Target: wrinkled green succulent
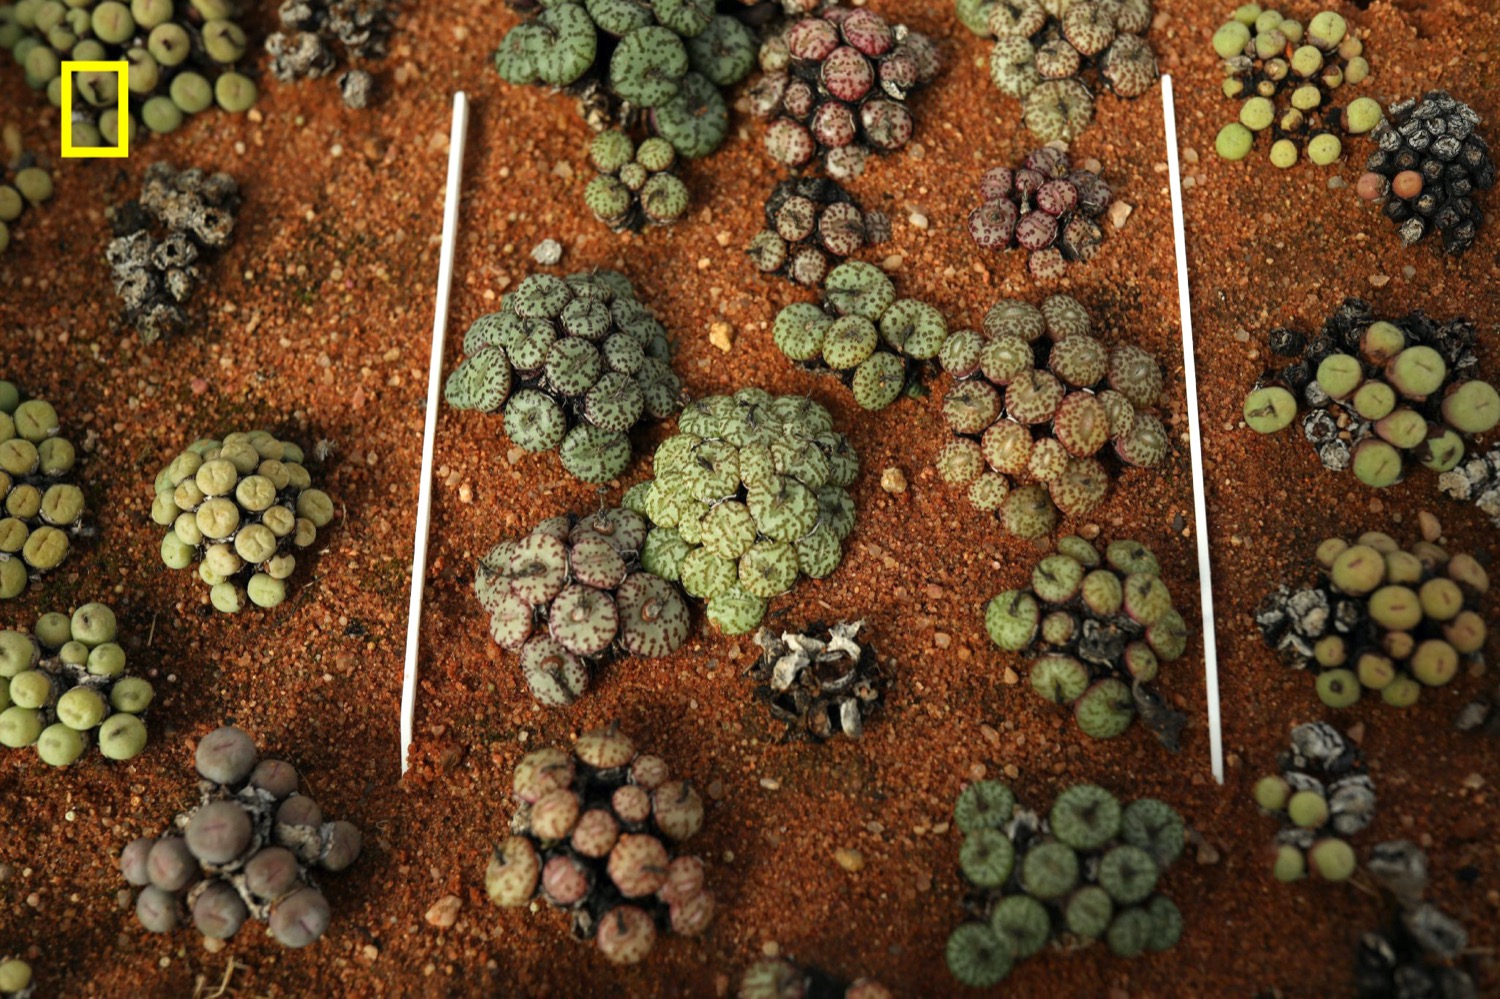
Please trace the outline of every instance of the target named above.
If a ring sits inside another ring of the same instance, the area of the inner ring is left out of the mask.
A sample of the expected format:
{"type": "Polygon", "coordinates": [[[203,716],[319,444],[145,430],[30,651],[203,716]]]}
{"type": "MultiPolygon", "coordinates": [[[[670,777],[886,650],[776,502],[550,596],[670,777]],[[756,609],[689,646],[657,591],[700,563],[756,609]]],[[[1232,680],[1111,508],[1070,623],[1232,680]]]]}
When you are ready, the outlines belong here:
{"type": "Polygon", "coordinates": [[[60,419],[53,405],[41,399],[23,400],[15,384],[0,379],[0,531],[0,601],[20,596],[30,580],[58,568],[69,554],[72,538],[82,530],[86,499],[80,487],[69,480],[78,455],[74,444],[59,435],[60,419]]]}
{"type": "Polygon", "coordinates": [[[596,135],[589,147],[589,160],[598,173],[585,188],[584,201],[595,217],[617,231],[641,229],[645,225],[671,225],[686,213],[690,198],[687,188],[673,171],[677,153],[668,141],[658,137],[648,138],[637,146],[622,130],[607,130],[596,135]]]}

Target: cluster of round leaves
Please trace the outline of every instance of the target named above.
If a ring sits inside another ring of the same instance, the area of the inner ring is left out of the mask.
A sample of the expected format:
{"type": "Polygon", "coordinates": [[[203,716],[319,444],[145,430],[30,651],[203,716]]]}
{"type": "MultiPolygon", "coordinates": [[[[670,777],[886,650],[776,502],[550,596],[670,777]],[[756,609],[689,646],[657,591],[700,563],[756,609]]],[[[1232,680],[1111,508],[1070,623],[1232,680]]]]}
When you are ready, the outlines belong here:
{"type": "Polygon", "coordinates": [[[448,378],[444,397],[457,409],[493,412],[503,408],[505,435],[516,445],[532,453],[557,449],[564,470],[589,483],[606,483],[626,470],[633,452],[628,432],[646,418],[665,418],[677,410],[680,382],[669,366],[670,349],[664,328],[637,299],[629,280],[614,271],[602,270],[561,277],[535,273],[502,298],[502,310],[479,317],[469,328],[464,339],[465,359],[448,378]]]}
{"type": "Polygon", "coordinates": [[[189,920],[207,939],[228,940],[251,919],[267,923],[270,936],[284,947],[302,948],[322,938],[331,920],[330,904],[309,876],[314,868],[339,873],[355,863],[363,846],[361,830],[345,820],[325,822],[318,802],[299,791],[300,775],[289,762],[260,758],[249,734],[229,725],[206,734],[197,746],[195,759],[203,801],[195,808],[176,817],[172,830],[161,836],[135,838],[120,853],[120,869],[128,884],[140,889],[134,904],[138,921],[149,933],[170,933],[189,920]]]}
{"type": "Polygon", "coordinates": [[[551,708],[570,704],[587,690],[591,664],[614,653],[656,658],[678,650],[689,634],[690,614],[675,584],[639,569],[648,527],[644,517],[627,509],[601,510],[583,519],[563,515],[542,522],[523,540],[500,542],[478,564],[473,586],[481,604],[491,614],[490,634],[501,647],[519,652],[521,669],[535,699],[551,708]]]}
{"type": "Polygon", "coordinates": [[[1242,160],[1250,154],[1259,133],[1270,134],[1269,162],[1282,169],[1296,165],[1305,149],[1308,160],[1325,167],[1337,161],[1344,151],[1341,136],[1370,133],[1384,118],[1379,103],[1368,97],[1354,98],[1345,107],[1335,102],[1348,92],[1341,87],[1362,85],[1371,74],[1362,43],[1339,13],[1326,10],[1315,15],[1306,25],[1252,2],[1238,7],[1232,18],[1213,34],[1213,48],[1224,61],[1223,93],[1230,99],[1243,100],[1237,121],[1223,126],[1216,139],[1216,151],[1225,160],[1242,160]]]}
{"type": "Polygon", "coordinates": [[[1286,367],[1267,373],[1242,407],[1247,425],[1263,434],[1275,433],[1290,425],[1299,413],[1299,396],[1309,407],[1302,419],[1303,434],[1328,469],[1340,471],[1351,467],[1362,483],[1379,489],[1402,480],[1411,460],[1440,474],[1458,466],[1466,451],[1465,439],[1486,433],[1500,424],[1500,393],[1488,382],[1464,375],[1476,365],[1474,325],[1463,319],[1439,325],[1417,311],[1397,320],[1377,320],[1366,303],[1351,298],[1310,345],[1303,334],[1285,328],[1272,331],[1271,352],[1292,359],[1286,367]]]}
{"type": "Polygon", "coordinates": [[[940,67],[936,48],[926,36],[908,30],[904,25],[891,26],[873,10],[831,4],[816,15],[793,21],[761,47],[758,60],[765,74],[755,83],[749,99],[754,114],[770,119],[763,141],[767,152],[775,162],[797,170],[819,160],[829,176],[842,180],[862,174],[870,153],[885,154],[906,146],[914,133],[914,119],[906,103],[907,94],[934,79],[940,67]]]}
{"type": "Polygon", "coordinates": [[[1072,141],[1091,124],[1094,111],[1093,95],[1083,76],[1094,69],[1101,84],[1123,98],[1139,98],[1155,83],[1158,73],[1154,52],[1142,36],[1152,22],[1151,0],[955,0],[959,20],[975,34],[996,39],[990,58],[990,79],[1005,94],[1023,102],[1023,121],[1042,141],[1072,141]]]}
{"type": "Polygon", "coordinates": [[[824,305],[796,302],[780,311],[773,324],[773,342],[790,360],[804,367],[835,372],[850,386],[855,401],[866,410],[880,410],[892,404],[913,386],[923,367],[930,366],[944,348],[949,336],[947,321],[935,307],[914,299],[897,299],[894,283],[880,268],[862,261],[845,261],[830,271],[823,288],[824,305]]]}
{"type": "Polygon", "coordinates": [[[83,755],[92,737],[106,759],[129,760],[144,750],[148,733],[140,717],[154,698],[153,686],[142,678],[125,676],[126,655],[118,641],[115,614],[106,604],[90,603],[80,607],[70,616],[55,612],[40,616],[30,635],[16,630],[0,630],[0,704],[0,744],[10,749],[35,745],[38,756],[52,766],[68,766],[83,755]]]}
{"type": "Polygon", "coordinates": [[[689,403],[679,418],[677,434],[663,442],[654,455],[654,478],[627,491],[622,504],[646,516],[653,523],[640,557],[646,571],[680,583],[689,596],[707,601],[707,618],[722,632],[733,635],[750,633],[763,620],[770,599],[791,589],[799,577],[826,578],[842,562],[844,542],[855,524],[855,507],[847,489],[858,474],[858,456],[843,435],[834,432],[832,418],[825,408],[804,396],[776,396],[748,387],[733,395],[711,396],[689,403]]]}
{"type": "Polygon", "coordinates": [[[684,158],[702,157],[716,150],[728,133],[728,110],[722,91],[744,79],[754,66],[757,40],[745,24],[731,15],[717,13],[712,0],[669,0],[648,4],[624,0],[546,3],[537,15],[508,32],[493,60],[502,77],[515,85],[541,84],[578,93],[587,105],[604,105],[601,120],[622,122],[638,111],[649,112],[649,126],[684,158]]]}
{"type": "Polygon", "coordinates": [[[23,156],[10,164],[8,172],[5,164],[0,164],[0,255],[8,249],[11,239],[10,227],[16,223],[27,206],[37,206],[51,199],[54,192],[53,176],[44,169],[35,165],[30,157],[23,156]]]}
{"type": "Polygon", "coordinates": [[[611,129],[601,132],[592,139],[588,154],[590,162],[598,172],[585,189],[584,201],[595,217],[615,231],[638,230],[645,225],[668,225],[680,220],[689,206],[689,193],[682,181],[672,171],[676,154],[670,143],[658,137],[647,138],[637,146],[625,132],[611,129]]]}
{"type": "Polygon", "coordinates": [[[943,402],[943,414],[956,438],[939,453],[936,466],[945,483],[966,488],[969,500],[981,511],[997,511],[1003,530],[1022,538],[1036,538],[1052,533],[1060,514],[1080,517],[1095,509],[1108,493],[1111,475],[1100,457],[1108,444],[1120,462],[1150,468],[1165,458],[1167,434],[1160,420],[1148,411],[1160,401],[1164,377],[1153,356],[1133,345],[1106,346],[1091,334],[1092,320],[1081,304],[1067,295],[1054,295],[1037,307],[1019,300],[1002,300],[988,311],[980,331],[956,331],[941,349],[941,366],[955,379],[943,402]]]}
{"type": "Polygon", "coordinates": [[[1421,540],[1405,550],[1387,534],[1371,530],[1351,543],[1341,538],[1326,539],[1315,552],[1323,575],[1313,586],[1294,591],[1284,586],[1268,596],[1256,611],[1256,622],[1266,643],[1281,653],[1290,666],[1315,673],[1319,698],[1330,707],[1343,708],[1356,704],[1364,690],[1377,691],[1388,705],[1407,708],[1418,701],[1423,687],[1441,687],[1453,681],[1466,661],[1480,663],[1488,629],[1479,605],[1490,587],[1487,572],[1479,559],[1466,553],[1453,553],[1434,543],[1421,540]]]}
{"type": "Polygon", "coordinates": [[[796,283],[807,286],[820,286],[827,275],[830,260],[839,261],[869,244],[879,242],[888,236],[889,222],[881,213],[865,214],[851,196],[836,182],[827,178],[793,178],[779,182],[764,207],[767,226],[753,238],[745,251],[760,272],[782,274],[796,283]]]}
{"type": "Polygon", "coordinates": [[[210,586],[210,602],[219,611],[236,614],[248,602],[265,609],[279,605],[287,596],[286,582],[296,568],[295,550],[309,548],[335,515],[332,500],[323,490],[313,488],[300,446],[277,439],[265,430],[228,433],[222,440],[200,439],[170,461],[157,475],[151,517],[157,525],[169,528],[159,548],[163,562],[171,569],[183,569],[197,563],[199,577],[210,586]]]}
{"type": "Polygon", "coordinates": [[[67,438],[59,436],[60,422],[54,406],[42,399],[23,400],[14,383],[0,379],[0,516],[0,600],[16,598],[25,591],[29,579],[57,569],[71,549],[70,534],[79,531],[86,509],[82,489],[65,479],[76,463],[77,450],[67,438]]]}
{"type": "Polygon", "coordinates": [[[947,967],[960,982],[975,989],[993,986],[1007,977],[1016,962],[1034,955],[1050,942],[1067,939],[1084,944],[1101,939],[1116,956],[1128,958],[1175,947],[1184,928],[1181,913],[1171,900],[1155,892],[1161,875],[1184,852],[1186,823],[1169,804],[1148,797],[1123,805],[1105,788],[1086,783],[1062,790],[1045,818],[1018,805],[1010,787],[996,781],[977,781],[960,792],[955,808],[955,823],[964,836],[958,863],[983,919],[962,924],[950,935],[946,948],[947,967]]]}
{"type": "Polygon", "coordinates": [[[1275,839],[1272,867],[1274,877],[1281,882],[1299,881],[1310,871],[1325,881],[1343,881],[1353,875],[1357,866],[1357,856],[1347,840],[1373,823],[1376,809],[1375,783],[1367,774],[1362,754],[1352,742],[1326,723],[1310,723],[1297,726],[1292,732],[1291,749],[1280,760],[1279,773],[1262,777],[1254,786],[1253,796],[1260,809],[1280,819],[1282,826],[1275,839]]]}
{"type": "Polygon", "coordinates": [[[1387,996],[1430,996],[1439,999],[1471,999],[1481,994],[1476,981],[1481,973],[1469,944],[1469,932],[1458,920],[1425,898],[1429,881],[1427,853],[1408,840],[1396,840],[1377,844],[1372,850],[1365,869],[1392,895],[1397,908],[1388,930],[1363,934],[1359,943],[1355,970],[1358,999],[1380,999],[1387,996]]]}
{"type": "Polygon", "coordinates": [[[1035,279],[1056,279],[1063,276],[1067,263],[1092,260],[1104,238],[1097,220],[1109,205],[1113,193],[1105,181],[1090,170],[1071,170],[1066,152],[1048,145],[1030,153],[1021,169],[998,167],[985,172],[977,188],[983,203],[969,214],[968,227],[971,238],[980,248],[1005,250],[1016,246],[1028,251],[1028,270],[1035,279]]]}
{"type": "Polygon", "coordinates": [[[736,999],[787,999],[791,997],[821,997],[825,999],[893,999],[894,993],[880,983],[864,976],[851,981],[829,974],[818,968],[799,965],[785,958],[765,958],[755,962],[743,974],[736,999]]]}
{"type": "MultiPolygon", "coordinates": [[[[18,0],[0,6],[0,47],[10,50],[32,89],[45,91],[52,105],[62,106],[62,64],[66,61],[126,62],[130,108],[139,108],[139,122],[151,133],[174,133],[189,116],[216,106],[233,114],[249,110],[259,96],[254,82],[234,66],[247,55],[247,40],[235,0],[42,0],[18,0]]],[[[120,76],[113,71],[86,71],[73,76],[73,143],[80,146],[119,146],[120,76]]],[[[133,143],[138,131],[136,112],[130,112],[125,128],[133,143]]]]}
{"type": "Polygon", "coordinates": [[[985,608],[985,629],[998,648],[1030,656],[1029,680],[1035,694],[1058,705],[1071,705],[1080,730],[1095,738],[1112,738],[1124,732],[1135,718],[1143,688],[1156,680],[1160,663],[1174,661],[1183,655],[1187,640],[1186,625],[1159,573],[1160,565],[1151,550],[1138,542],[1121,540],[1110,543],[1102,556],[1088,541],[1072,536],[1059,539],[1057,552],[1040,560],[1033,571],[1030,587],[1001,592],[985,608]]]}
{"type": "Polygon", "coordinates": [[[637,964],[652,950],[660,927],[684,936],[698,936],[708,928],[716,909],[714,895],[705,889],[705,867],[697,857],[676,854],[678,846],[700,831],[705,804],[689,781],[674,778],[662,758],[637,752],[631,740],[613,726],[580,734],[571,754],[555,746],[530,753],[519,762],[513,776],[513,792],[519,807],[511,822],[511,834],[493,849],[485,873],[485,888],[494,905],[515,908],[529,905],[538,892],[548,904],[571,912],[575,936],[593,940],[607,959],[618,964],[637,964]]]}
{"type": "Polygon", "coordinates": [[[1365,201],[1382,203],[1385,215],[1393,222],[1403,245],[1412,246],[1436,229],[1441,235],[1444,251],[1457,256],[1474,244],[1485,217],[1475,198],[1478,191],[1494,186],[1497,171],[1486,141],[1476,131],[1482,120],[1474,110],[1444,91],[1433,91],[1419,101],[1408,99],[1389,106],[1389,114],[1372,133],[1378,148],[1368,159],[1355,189],[1365,201]]]}

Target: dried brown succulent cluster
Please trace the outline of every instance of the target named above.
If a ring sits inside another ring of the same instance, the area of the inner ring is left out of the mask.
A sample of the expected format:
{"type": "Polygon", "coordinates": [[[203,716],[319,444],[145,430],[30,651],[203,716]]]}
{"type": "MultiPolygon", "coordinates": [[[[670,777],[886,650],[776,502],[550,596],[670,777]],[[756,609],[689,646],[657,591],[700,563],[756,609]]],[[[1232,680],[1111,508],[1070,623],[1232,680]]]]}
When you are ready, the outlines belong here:
{"type": "Polygon", "coordinates": [[[841,622],[830,627],[814,623],[803,633],[783,632],[779,637],[768,628],[760,628],[753,640],[764,651],[749,673],[760,684],[755,693],[768,704],[774,716],[788,723],[788,738],[802,732],[819,742],[843,734],[856,740],[862,735],[865,718],[880,708],[885,684],[873,646],[855,640],[864,622],[841,622]]]}
{"type": "Polygon", "coordinates": [[[338,86],[347,105],[356,109],[368,106],[373,86],[373,77],[357,63],[384,58],[392,29],[390,4],[385,0],[284,0],[278,10],[280,29],[266,37],[266,49],[271,55],[270,70],[277,79],[284,81],[322,77],[334,71],[340,60],[333,43],[341,47],[350,66],[338,79],[338,86]]]}
{"type": "Polygon", "coordinates": [[[1393,898],[1396,908],[1387,931],[1366,933],[1360,940],[1356,968],[1357,999],[1420,996],[1435,999],[1475,999],[1480,993],[1477,981],[1481,970],[1475,966],[1476,956],[1469,948],[1469,933],[1458,920],[1425,898],[1429,880],[1427,854],[1410,841],[1398,840],[1375,845],[1366,867],[1370,873],[1393,898]]]}

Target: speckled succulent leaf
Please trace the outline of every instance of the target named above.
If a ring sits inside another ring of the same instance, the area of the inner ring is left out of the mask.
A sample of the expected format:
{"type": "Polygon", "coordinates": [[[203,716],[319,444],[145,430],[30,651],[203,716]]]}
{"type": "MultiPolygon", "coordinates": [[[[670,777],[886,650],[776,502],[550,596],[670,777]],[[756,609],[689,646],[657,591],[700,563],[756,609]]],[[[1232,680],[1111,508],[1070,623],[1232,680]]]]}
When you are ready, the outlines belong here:
{"type": "Polygon", "coordinates": [[[845,261],[828,274],[824,288],[829,305],[841,316],[857,315],[872,322],[877,322],[895,300],[895,288],[889,278],[875,266],[861,261],[845,261]]]}
{"type": "Polygon", "coordinates": [[[777,474],[789,477],[814,490],[822,487],[829,480],[830,462],[827,456],[817,444],[804,439],[782,438],[773,442],[769,447],[777,474]]]}
{"type": "Polygon", "coordinates": [[[708,601],[706,611],[708,619],[725,635],[747,634],[755,629],[764,617],[767,607],[767,601],[748,592],[738,586],[708,601]]]}
{"type": "Polygon", "coordinates": [[[1040,620],[1040,609],[1035,599],[1029,594],[1016,589],[998,595],[987,604],[985,614],[985,627],[992,641],[1001,648],[1010,651],[1020,651],[1030,644],[1036,635],[1040,620]]]}
{"type": "Polygon", "coordinates": [[[782,309],[773,323],[773,340],[776,346],[793,361],[804,362],[816,360],[821,356],[824,338],[834,319],[813,303],[796,302],[782,309]]]}
{"type": "Polygon", "coordinates": [[[546,381],[550,388],[564,396],[582,396],[598,381],[603,367],[599,352],[593,344],[583,338],[570,336],[559,339],[549,347],[544,369],[546,381]]]}
{"type": "Polygon", "coordinates": [[[882,338],[897,350],[916,360],[929,360],[938,355],[948,338],[948,324],[941,312],[927,303],[910,299],[896,301],[881,317],[880,328],[882,338]]]}
{"type": "Polygon", "coordinates": [[[1035,64],[1035,49],[1026,38],[1007,36],[997,40],[991,50],[989,65],[991,82],[1005,95],[1019,99],[1026,99],[1042,81],[1035,64]]]}
{"type": "Polygon", "coordinates": [[[622,98],[644,108],[655,108],[665,104],[678,94],[681,79],[690,69],[688,55],[680,37],[668,28],[658,25],[637,28],[621,39],[611,58],[609,72],[610,87],[622,98]]]}
{"type": "Polygon", "coordinates": [[[499,347],[487,347],[466,357],[450,377],[445,393],[448,402],[456,408],[492,412],[501,408],[509,396],[512,383],[511,367],[503,349],[499,347]]]}
{"type": "Polygon", "coordinates": [[[556,330],[551,321],[544,319],[524,320],[524,331],[506,348],[508,357],[516,371],[530,374],[541,370],[545,365],[549,352],[558,338],[556,330]]]}
{"type": "Polygon", "coordinates": [[[717,86],[730,87],[746,78],[755,66],[757,51],[757,44],[753,35],[743,23],[736,18],[720,15],[712,18],[707,28],[685,42],[691,63],[695,71],[717,86]]]}
{"type": "Polygon", "coordinates": [[[819,490],[817,494],[819,522],[826,526],[842,541],[852,532],[856,519],[855,508],[852,498],[843,487],[830,484],[819,490]]]}
{"type": "Polygon", "coordinates": [[[816,438],[829,460],[828,484],[844,488],[850,487],[858,475],[859,466],[857,452],[843,435],[821,434],[816,438]]]}
{"type": "Polygon", "coordinates": [[[620,642],[629,653],[649,657],[659,657],[677,650],[687,639],[690,629],[690,616],[686,605],[675,587],[665,580],[648,573],[636,573],[627,578],[616,593],[616,603],[620,613],[620,642]]]}
{"type": "Polygon", "coordinates": [[[1034,692],[1039,696],[1055,704],[1071,704],[1085,693],[1091,680],[1088,668],[1082,663],[1070,656],[1054,654],[1038,656],[1029,669],[1029,682],[1034,692]]]}
{"type": "Polygon", "coordinates": [[[1106,739],[1118,736],[1128,728],[1135,715],[1134,700],[1127,685],[1122,681],[1112,677],[1096,682],[1074,703],[1075,717],[1082,731],[1093,738],[1106,739]]]}
{"type": "Polygon", "coordinates": [[[702,544],[708,551],[722,559],[736,560],[752,546],[758,533],[753,516],[744,503],[737,501],[726,501],[713,506],[704,518],[702,529],[702,544]]]}
{"type": "Polygon", "coordinates": [[[612,596],[603,590],[579,583],[567,585],[552,603],[548,613],[549,630],[554,638],[569,651],[579,656],[590,657],[600,655],[613,641],[619,628],[619,613],[612,596]]]}
{"type": "Polygon", "coordinates": [[[524,389],[513,394],[505,407],[504,426],[506,436],[518,446],[528,451],[539,452],[553,449],[562,443],[567,430],[566,417],[556,402],[544,393],[533,389],[524,389]]]}
{"type": "Polygon", "coordinates": [[[559,455],[562,465],[569,473],[586,482],[595,483],[606,483],[622,474],[629,465],[631,454],[630,441],[624,434],[581,423],[568,433],[559,448],[559,455]]]}
{"type": "Polygon", "coordinates": [[[1044,142],[1074,140],[1093,120],[1093,100],[1087,88],[1075,77],[1061,80],[1049,80],[1036,85],[1026,96],[1023,112],[1023,119],[1027,127],[1044,142]]]}
{"type": "MultiPolygon", "coordinates": [[[[567,304],[560,315],[559,320],[564,331],[570,336],[592,341],[598,341],[604,338],[612,327],[612,319],[607,302],[597,298],[579,296],[567,304]]],[[[576,291],[576,286],[569,284],[576,291]]]]}
{"type": "Polygon", "coordinates": [[[466,331],[463,343],[463,350],[466,355],[472,355],[487,347],[500,347],[508,350],[512,341],[524,331],[524,322],[513,311],[503,310],[478,317],[466,331]]]}
{"type": "Polygon", "coordinates": [[[778,541],[794,541],[806,534],[817,520],[820,511],[816,494],[801,483],[787,477],[778,477],[750,488],[747,492],[746,502],[761,534],[778,541]]]}
{"type": "MultiPolygon", "coordinates": [[[[653,469],[658,477],[674,471],[680,471],[685,464],[692,459],[693,454],[698,446],[704,439],[696,434],[683,431],[661,442],[653,456],[653,469]]],[[[686,410],[683,418],[688,418],[686,410]]]]}
{"type": "Polygon", "coordinates": [[[562,3],[545,8],[531,24],[534,30],[523,39],[523,49],[538,76],[543,82],[555,87],[568,86],[583,77],[593,65],[597,48],[597,35],[594,23],[583,6],[576,3],[562,3]]]}
{"type": "Polygon", "coordinates": [[[600,30],[619,38],[638,28],[650,25],[654,22],[651,4],[642,0],[585,0],[585,8],[600,30]]]}
{"type": "Polygon", "coordinates": [[[713,20],[714,8],[713,0],[653,0],[652,7],[657,21],[685,39],[693,38],[707,29],[713,20]]]}
{"type": "Polygon", "coordinates": [[[485,605],[491,614],[489,628],[491,636],[503,649],[519,649],[532,634],[535,615],[532,607],[514,593],[504,592],[485,605]]]}
{"type": "Polygon", "coordinates": [[[704,440],[717,438],[721,435],[725,413],[723,406],[717,401],[725,397],[711,397],[696,400],[685,407],[679,417],[678,426],[680,433],[695,436],[704,440]]]}
{"type": "Polygon", "coordinates": [[[842,539],[828,523],[820,521],[811,532],[796,542],[796,547],[798,566],[802,574],[815,579],[825,578],[833,573],[841,563],[843,555],[842,539]]]}
{"type": "Polygon", "coordinates": [[[690,548],[675,530],[666,527],[656,526],[648,533],[641,552],[641,564],[645,571],[669,581],[676,581],[679,577],[681,563],[690,548]]]}
{"type": "Polygon", "coordinates": [[[522,86],[536,82],[539,78],[532,53],[540,49],[541,41],[537,36],[539,30],[535,24],[527,22],[517,26],[508,32],[495,52],[493,58],[494,66],[504,80],[512,84],[522,86]]]}
{"type": "Polygon", "coordinates": [[[1114,447],[1120,458],[1130,464],[1140,467],[1152,467],[1165,458],[1168,443],[1165,429],[1160,420],[1151,414],[1136,412],[1130,433],[1126,436],[1115,440],[1114,447]]]}
{"type": "Polygon", "coordinates": [[[547,707],[564,707],[571,704],[587,690],[589,676],[587,668],[571,653],[554,639],[546,636],[537,636],[526,643],[521,652],[520,667],[534,698],[547,707]]]}
{"type": "Polygon", "coordinates": [[[623,434],[636,424],[645,409],[645,396],[640,386],[631,376],[617,372],[603,374],[585,396],[584,415],[588,421],[603,430],[623,434]]]}
{"type": "Polygon", "coordinates": [[[855,400],[862,408],[873,411],[883,409],[895,402],[901,395],[907,384],[906,365],[900,357],[894,354],[882,351],[870,356],[856,368],[851,383],[851,390],[855,400]]]}
{"type": "Polygon", "coordinates": [[[627,567],[624,560],[611,542],[600,535],[586,536],[574,537],[569,556],[570,569],[574,580],[597,589],[612,590],[617,587],[627,574],[627,567]]]}
{"type": "Polygon", "coordinates": [[[1186,826],[1180,814],[1165,802],[1151,798],[1141,798],[1126,806],[1121,817],[1121,837],[1126,843],[1143,850],[1150,855],[1159,870],[1164,870],[1181,856],[1186,846],[1186,826]]]}
{"type": "Polygon", "coordinates": [[[1065,516],[1080,517],[1091,512],[1102,503],[1110,488],[1110,477],[1102,464],[1092,458],[1072,458],[1068,462],[1062,474],[1048,484],[1048,492],[1054,504],[1065,516]]]}
{"type": "Polygon", "coordinates": [[[573,528],[570,537],[574,544],[593,538],[599,538],[605,541],[617,552],[628,559],[638,553],[646,535],[647,523],[639,511],[633,510],[622,503],[622,507],[604,509],[581,519],[573,528]]]}
{"type": "Polygon", "coordinates": [[[533,274],[525,279],[512,294],[511,304],[517,315],[524,319],[552,319],[558,317],[575,296],[573,290],[563,279],[547,274],[533,274]]]}
{"type": "Polygon", "coordinates": [[[1126,344],[1116,346],[1110,351],[1108,375],[1110,387],[1121,393],[1138,409],[1146,409],[1156,405],[1162,395],[1163,379],[1160,367],[1152,356],[1141,348],[1126,344]]]}
{"type": "Polygon", "coordinates": [[[680,566],[680,581],[684,590],[689,596],[700,599],[711,599],[736,585],[738,578],[737,560],[721,557],[705,547],[698,547],[689,552],[680,566]]]}
{"type": "Polygon", "coordinates": [[[1170,611],[1147,629],[1146,637],[1148,645],[1158,658],[1166,662],[1174,661],[1182,656],[1186,649],[1187,639],[1187,630],[1185,621],[1179,612],[1174,609],[1170,611]]]}
{"type": "Polygon", "coordinates": [[[494,602],[509,592],[509,564],[515,548],[515,541],[501,541],[477,562],[473,586],[477,597],[484,608],[492,612],[494,602]]]}
{"type": "Polygon", "coordinates": [[[535,531],[514,545],[508,567],[511,591],[534,608],[550,603],[563,588],[567,575],[567,548],[563,541],[549,534],[535,531]]]}

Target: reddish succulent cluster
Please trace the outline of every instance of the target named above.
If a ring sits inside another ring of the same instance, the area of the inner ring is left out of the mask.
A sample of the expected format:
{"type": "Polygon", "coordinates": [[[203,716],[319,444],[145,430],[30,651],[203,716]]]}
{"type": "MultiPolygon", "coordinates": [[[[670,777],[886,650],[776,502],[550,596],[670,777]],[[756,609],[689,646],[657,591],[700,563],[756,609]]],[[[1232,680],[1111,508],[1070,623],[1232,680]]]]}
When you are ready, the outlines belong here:
{"type": "Polygon", "coordinates": [[[869,245],[889,238],[889,220],[881,213],[864,213],[849,193],[834,181],[824,178],[793,178],[779,182],[764,206],[767,227],[753,238],[745,251],[761,272],[781,274],[799,284],[816,287],[824,281],[832,259],[835,263],[869,245]]]}
{"type": "Polygon", "coordinates": [[[1032,277],[1047,279],[1061,278],[1068,262],[1091,260],[1103,240],[1103,232],[1097,221],[1111,202],[1112,190],[1098,174],[1082,169],[1072,170],[1066,153],[1051,145],[1033,151],[1020,169],[996,167],[984,174],[977,188],[984,203],[969,214],[968,225],[971,237],[980,248],[1001,250],[1019,247],[1029,252],[1028,267],[1032,277]]]}

